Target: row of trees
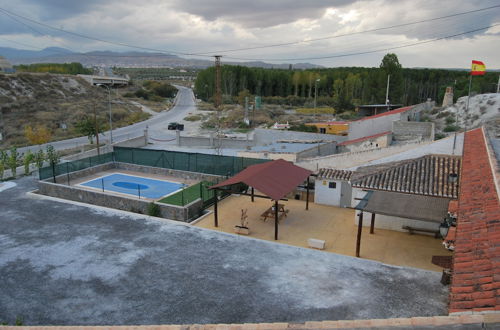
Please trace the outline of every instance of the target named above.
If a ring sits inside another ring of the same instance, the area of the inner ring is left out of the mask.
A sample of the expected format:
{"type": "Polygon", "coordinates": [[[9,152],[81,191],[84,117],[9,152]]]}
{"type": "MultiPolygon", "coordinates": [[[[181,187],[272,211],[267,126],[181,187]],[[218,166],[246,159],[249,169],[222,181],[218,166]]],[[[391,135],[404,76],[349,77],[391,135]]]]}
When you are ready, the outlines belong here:
{"type": "MultiPolygon", "coordinates": [[[[287,98],[303,104],[314,98],[316,85],[318,90],[318,105],[333,105],[339,110],[352,109],[355,105],[366,104],[385,103],[387,76],[391,75],[389,97],[391,103],[407,105],[424,102],[429,98],[439,101],[443,98],[447,86],[454,87],[456,97],[467,95],[469,72],[462,70],[428,69],[415,69],[403,68],[395,54],[386,54],[378,68],[347,67],[307,70],[292,70],[253,68],[225,65],[221,67],[222,79],[222,94],[230,96],[237,96],[240,91],[248,90],[250,94],[263,96],[265,102],[267,97],[272,97],[276,103],[285,103],[278,98],[287,98]]],[[[213,66],[199,72],[195,85],[195,91],[199,98],[209,100],[215,93],[215,70],[213,66]]],[[[495,92],[498,75],[493,73],[488,73],[480,79],[474,79],[472,89],[478,93],[495,92]]],[[[225,101],[232,98],[225,97],[225,101]]]]}
{"type": "Polygon", "coordinates": [[[15,66],[16,71],[21,72],[47,73],[64,74],[69,74],[73,75],[80,74],[92,74],[92,70],[83,67],[81,63],[74,62],[72,63],[40,63],[25,65],[23,64],[15,66]]]}
{"type": "Polygon", "coordinates": [[[30,165],[35,164],[37,168],[43,167],[44,162],[47,161],[52,165],[59,163],[60,159],[59,153],[55,150],[53,146],[48,145],[45,152],[40,148],[37,153],[33,153],[29,150],[22,155],[18,152],[16,147],[13,147],[9,150],[0,150],[0,180],[3,180],[6,169],[11,169],[11,177],[16,177],[18,167],[22,165],[24,166],[24,174],[27,175],[30,173],[30,165]]]}

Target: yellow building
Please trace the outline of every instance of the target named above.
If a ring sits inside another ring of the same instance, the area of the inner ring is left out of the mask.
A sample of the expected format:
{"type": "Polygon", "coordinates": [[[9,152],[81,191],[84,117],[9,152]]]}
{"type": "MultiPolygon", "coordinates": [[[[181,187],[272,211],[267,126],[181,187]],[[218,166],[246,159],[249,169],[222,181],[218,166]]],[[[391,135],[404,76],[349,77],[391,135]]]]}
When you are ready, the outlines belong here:
{"type": "Polygon", "coordinates": [[[304,125],[309,126],[315,126],[317,129],[319,133],[327,134],[342,135],[344,136],[348,134],[349,122],[343,121],[331,121],[329,122],[307,123],[304,125]]]}

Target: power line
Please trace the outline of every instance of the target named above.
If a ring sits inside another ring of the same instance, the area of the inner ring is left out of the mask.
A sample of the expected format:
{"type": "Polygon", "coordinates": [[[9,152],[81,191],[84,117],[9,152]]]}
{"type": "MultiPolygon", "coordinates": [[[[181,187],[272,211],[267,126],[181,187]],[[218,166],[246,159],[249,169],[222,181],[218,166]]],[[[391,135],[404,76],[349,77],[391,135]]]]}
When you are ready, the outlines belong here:
{"type": "Polygon", "coordinates": [[[448,39],[468,34],[488,29],[496,26],[500,26],[500,23],[498,23],[483,27],[461,33],[440,37],[429,40],[422,41],[409,44],[379,49],[345,54],[339,54],[323,56],[314,57],[292,58],[273,58],[275,59],[267,58],[241,58],[237,57],[227,56],[225,58],[236,60],[253,61],[288,61],[311,60],[337,58],[351,56],[361,55],[380,52],[410,47],[433,42],[441,40],[448,39]]]}
{"type": "MultiPolygon", "coordinates": [[[[187,56],[192,56],[192,54],[182,52],[172,51],[168,51],[151,48],[139,46],[123,43],[106,40],[95,37],[90,36],[75,32],[69,31],[46,24],[17,14],[5,9],[0,7],[0,11],[7,15],[12,15],[36,24],[55,30],[72,35],[82,38],[97,41],[114,45],[122,46],[132,48],[138,49],[158,52],[163,53],[170,53],[182,55],[187,56]]],[[[209,57],[213,57],[208,55],[196,55],[198,56],[209,57]]]]}
{"type": "Polygon", "coordinates": [[[419,24],[429,22],[435,21],[448,18],[460,16],[473,13],[492,9],[500,7],[500,5],[497,5],[484,8],[463,12],[439,17],[395,25],[354,32],[323,37],[311,39],[282,43],[250,47],[221,50],[214,51],[210,51],[199,53],[195,55],[202,54],[223,53],[232,52],[252,50],[268,48],[288,46],[297,44],[314,42],[332,39],[349,36],[362,34],[381,31],[390,29],[397,28],[419,24]]]}
{"type": "MultiPolygon", "coordinates": [[[[368,33],[386,30],[408,26],[450,18],[492,9],[500,7],[500,5],[497,5],[488,7],[462,12],[444,16],[423,20],[372,29],[361,31],[342,34],[292,42],[274,44],[250,47],[230,49],[216,51],[198,52],[183,52],[157,49],[118,42],[111,41],[58,28],[20,15],[0,7],[0,11],[9,16],[12,15],[36,24],[55,30],[82,38],[120,46],[144,50],[159,52],[159,54],[152,56],[168,56],[172,54],[187,56],[214,57],[208,54],[225,53],[270,48],[281,47],[297,44],[314,42],[343,37],[368,33]]],[[[106,56],[104,55],[96,55],[80,53],[78,54],[89,56],[106,56]]],[[[135,57],[132,55],[126,55],[120,56],[110,55],[114,57],[135,57]]],[[[330,57],[322,57],[318,58],[303,58],[306,59],[332,58],[330,57]]],[[[352,56],[352,54],[341,55],[344,56],[352,56]]],[[[470,33],[470,31],[458,35],[470,33]]],[[[240,59],[234,56],[233,59],[240,59]]],[[[342,56],[333,56],[337,58],[342,56]]],[[[259,60],[257,59],[248,59],[251,60],[259,60]]],[[[27,26],[25,23],[20,23],[27,26]]]]}

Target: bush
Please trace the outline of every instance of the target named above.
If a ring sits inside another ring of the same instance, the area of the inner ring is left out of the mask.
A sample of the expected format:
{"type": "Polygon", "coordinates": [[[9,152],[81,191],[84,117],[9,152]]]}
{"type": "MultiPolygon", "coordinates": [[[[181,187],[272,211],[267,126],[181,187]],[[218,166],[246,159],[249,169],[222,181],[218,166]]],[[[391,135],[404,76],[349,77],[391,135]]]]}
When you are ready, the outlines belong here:
{"type": "Polygon", "coordinates": [[[154,203],[155,202],[151,202],[148,206],[147,212],[149,216],[161,217],[161,211],[159,205],[154,203]]]}
{"type": "Polygon", "coordinates": [[[437,133],[436,135],[435,133],[435,140],[438,140],[443,138],[447,136],[441,133],[437,133]]]}
{"type": "Polygon", "coordinates": [[[308,126],[302,123],[303,124],[298,125],[294,125],[290,126],[290,130],[293,131],[308,132],[317,133],[317,129],[316,126],[308,126]]]}
{"type": "Polygon", "coordinates": [[[188,116],[184,118],[184,120],[189,121],[198,121],[202,119],[202,116],[200,115],[190,115],[192,116],[188,116]]]}
{"type": "Polygon", "coordinates": [[[455,123],[455,119],[452,117],[447,117],[445,121],[446,123],[446,124],[450,125],[454,123],[455,123]]]}
{"type": "Polygon", "coordinates": [[[447,111],[442,111],[444,112],[440,112],[436,117],[436,118],[440,118],[447,117],[451,115],[451,113],[447,111]]]}
{"type": "Polygon", "coordinates": [[[459,128],[458,126],[452,125],[448,125],[444,128],[444,132],[454,132],[458,130],[459,128]]]}

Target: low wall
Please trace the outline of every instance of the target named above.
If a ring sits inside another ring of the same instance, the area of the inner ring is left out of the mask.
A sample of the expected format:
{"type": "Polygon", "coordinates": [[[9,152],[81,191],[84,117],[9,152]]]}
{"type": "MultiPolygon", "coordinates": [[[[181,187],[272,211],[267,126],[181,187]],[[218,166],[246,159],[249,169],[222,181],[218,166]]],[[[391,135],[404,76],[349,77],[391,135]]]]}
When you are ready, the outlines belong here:
{"type": "MultiPolygon", "coordinates": [[[[146,136],[140,136],[135,138],[130,139],[113,144],[113,146],[124,147],[143,147],[147,145],[147,140],[146,136]]],[[[76,154],[63,157],[63,160],[69,161],[82,159],[84,158],[96,156],[98,155],[97,148],[76,154]]],[[[113,151],[112,145],[106,145],[100,148],[100,154],[108,153],[113,151]]]]}
{"type": "Polygon", "coordinates": [[[254,141],[256,145],[262,145],[279,140],[320,140],[342,142],[347,140],[347,136],[341,136],[330,134],[311,133],[281,130],[263,129],[254,129],[254,141]]]}
{"type": "Polygon", "coordinates": [[[337,151],[337,142],[333,141],[334,142],[325,143],[316,145],[313,147],[303,151],[297,153],[297,161],[298,161],[305,158],[325,156],[335,154],[337,151]]]}
{"type": "MultiPolygon", "coordinates": [[[[92,149],[85,152],[80,152],[80,153],[67,156],[63,157],[62,160],[69,161],[77,160],[89,157],[93,157],[98,155],[97,148],[93,149],[92,149]]],[[[110,145],[106,145],[104,146],[99,148],[101,154],[108,153],[113,151],[112,147],[110,145]]]]}
{"type": "MultiPolygon", "coordinates": [[[[151,202],[146,200],[142,200],[120,196],[117,196],[95,191],[85,190],[78,187],[61,184],[56,184],[46,181],[39,181],[39,193],[45,195],[84,203],[138,213],[148,214],[148,208],[151,202]]],[[[202,200],[198,199],[192,203],[183,207],[173,205],[169,205],[161,203],[155,203],[159,206],[161,217],[179,221],[188,222],[200,214],[202,210],[202,200]]]]}
{"type": "Polygon", "coordinates": [[[390,146],[392,139],[392,134],[389,133],[384,135],[371,138],[362,141],[343,145],[339,145],[338,148],[339,153],[352,152],[362,151],[383,148],[390,146]]]}
{"type": "Polygon", "coordinates": [[[415,140],[434,140],[434,123],[430,122],[421,122],[401,121],[393,122],[392,130],[393,132],[393,140],[396,142],[403,142],[415,140]]]}
{"type": "Polygon", "coordinates": [[[186,136],[179,135],[177,141],[177,146],[196,147],[209,147],[214,148],[220,145],[222,148],[237,149],[244,149],[248,146],[254,146],[255,144],[253,140],[234,139],[228,138],[221,138],[219,139],[214,137],[186,136]]]}
{"type": "Polygon", "coordinates": [[[299,161],[296,165],[303,167],[312,171],[316,171],[323,167],[339,169],[344,169],[362,165],[368,162],[419,147],[423,145],[432,142],[414,143],[394,146],[390,146],[386,148],[380,148],[369,150],[336,154],[330,156],[310,158],[306,160],[299,161]]]}
{"type": "MultiPolygon", "coordinates": [[[[68,185],[74,180],[101,172],[114,169],[118,169],[158,175],[172,176],[184,179],[214,181],[221,178],[221,176],[192,172],[144,166],[132,164],[116,162],[111,162],[67,174],[60,175],[56,177],[56,183],[53,183],[53,179],[39,181],[39,192],[45,195],[101,206],[140,213],[147,214],[150,201],[120,196],[111,195],[97,191],[92,191],[83,189],[77,186],[68,185]]],[[[159,203],[161,217],[179,221],[188,222],[198,216],[203,210],[203,200],[199,199],[183,207],[159,203]]]]}
{"type": "Polygon", "coordinates": [[[393,114],[389,114],[382,116],[373,118],[367,117],[363,119],[351,122],[349,125],[349,129],[348,136],[349,140],[352,140],[385,132],[392,130],[392,122],[401,120],[404,113],[395,113],[393,114]]]}

